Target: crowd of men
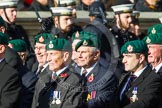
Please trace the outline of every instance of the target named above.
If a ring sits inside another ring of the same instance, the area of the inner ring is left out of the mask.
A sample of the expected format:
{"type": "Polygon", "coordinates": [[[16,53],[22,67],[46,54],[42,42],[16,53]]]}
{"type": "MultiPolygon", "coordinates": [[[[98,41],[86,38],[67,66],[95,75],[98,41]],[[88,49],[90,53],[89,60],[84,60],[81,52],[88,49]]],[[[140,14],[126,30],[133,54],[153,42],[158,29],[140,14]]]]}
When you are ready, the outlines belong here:
{"type": "Polygon", "coordinates": [[[149,27],[146,34],[140,34],[136,28],[139,16],[139,12],[134,10],[134,4],[128,0],[129,1],[119,1],[113,7],[115,23],[112,27],[107,25],[106,13],[104,5],[99,1],[94,1],[89,8],[89,13],[90,23],[81,28],[72,21],[77,20],[76,11],[76,0],[55,0],[55,3],[50,8],[52,15],[42,22],[41,29],[39,33],[34,36],[34,47],[32,47],[23,27],[15,24],[17,11],[16,11],[18,0],[1,0],[0,3],[0,81],[0,108],[162,108],[162,45],[162,24],[157,24],[149,27]]]}

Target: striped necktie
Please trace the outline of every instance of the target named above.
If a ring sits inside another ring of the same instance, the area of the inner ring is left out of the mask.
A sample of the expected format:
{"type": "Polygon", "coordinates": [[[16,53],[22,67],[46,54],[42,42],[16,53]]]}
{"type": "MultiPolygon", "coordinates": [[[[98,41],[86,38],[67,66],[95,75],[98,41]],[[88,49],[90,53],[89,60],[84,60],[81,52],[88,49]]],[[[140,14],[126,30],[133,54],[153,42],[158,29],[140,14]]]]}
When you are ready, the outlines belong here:
{"type": "Polygon", "coordinates": [[[128,79],[127,80],[127,81],[124,86],[120,94],[120,100],[122,100],[126,95],[125,94],[129,89],[132,85],[132,83],[136,80],[137,76],[135,75],[130,75],[128,79]]]}

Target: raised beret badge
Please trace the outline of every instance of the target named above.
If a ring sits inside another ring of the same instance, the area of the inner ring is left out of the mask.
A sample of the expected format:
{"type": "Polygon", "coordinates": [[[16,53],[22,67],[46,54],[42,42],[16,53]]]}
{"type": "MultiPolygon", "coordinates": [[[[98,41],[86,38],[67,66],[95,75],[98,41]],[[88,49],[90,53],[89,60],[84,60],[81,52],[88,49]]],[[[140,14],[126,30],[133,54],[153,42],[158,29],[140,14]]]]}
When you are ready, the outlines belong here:
{"type": "Polygon", "coordinates": [[[133,52],[133,46],[129,45],[127,48],[127,49],[129,53],[133,52]]]}
{"type": "Polygon", "coordinates": [[[148,37],[147,36],[146,43],[150,43],[151,41],[152,40],[148,37]]]}
{"type": "Polygon", "coordinates": [[[39,41],[39,42],[43,43],[44,41],[44,40],[43,36],[40,36],[39,41]]]}
{"type": "Polygon", "coordinates": [[[155,34],[156,32],[155,28],[153,28],[151,32],[153,33],[151,34],[155,34]]]}
{"type": "Polygon", "coordinates": [[[84,39],[83,45],[87,46],[88,44],[89,43],[85,40],[84,39]]]}
{"type": "Polygon", "coordinates": [[[8,46],[11,48],[13,48],[13,44],[9,43],[8,46]]]}
{"type": "Polygon", "coordinates": [[[75,34],[75,38],[79,38],[79,33],[78,30],[75,34]]]}
{"type": "Polygon", "coordinates": [[[48,46],[49,48],[53,48],[55,46],[51,43],[53,42],[51,40],[50,43],[48,46]]]}

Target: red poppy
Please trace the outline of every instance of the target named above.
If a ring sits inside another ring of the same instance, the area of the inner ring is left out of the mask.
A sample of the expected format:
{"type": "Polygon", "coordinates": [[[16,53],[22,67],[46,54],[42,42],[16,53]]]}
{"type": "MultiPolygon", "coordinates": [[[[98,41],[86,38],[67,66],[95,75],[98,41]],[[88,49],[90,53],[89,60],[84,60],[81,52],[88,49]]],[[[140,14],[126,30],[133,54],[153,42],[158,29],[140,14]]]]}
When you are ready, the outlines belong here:
{"type": "Polygon", "coordinates": [[[63,73],[59,76],[62,78],[64,78],[68,76],[68,74],[67,73],[63,73]]]}
{"type": "Polygon", "coordinates": [[[92,82],[94,79],[94,75],[92,73],[88,78],[88,82],[92,82]]]}

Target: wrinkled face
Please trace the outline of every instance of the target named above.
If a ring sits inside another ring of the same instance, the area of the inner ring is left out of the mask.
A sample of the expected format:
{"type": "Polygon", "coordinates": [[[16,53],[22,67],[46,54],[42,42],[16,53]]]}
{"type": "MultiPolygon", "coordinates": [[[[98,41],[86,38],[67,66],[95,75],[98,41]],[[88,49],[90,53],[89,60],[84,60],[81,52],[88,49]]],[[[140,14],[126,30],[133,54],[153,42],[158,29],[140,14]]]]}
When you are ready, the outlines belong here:
{"type": "Polygon", "coordinates": [[[60,19],[59,22],[60,27],[62,31],[67,32],[69,32],[71,30],[72,24],[73,23],[72,20],[73,19],[72,16],[60,16],[59,19],[60,19]]]}
{"type": "Polygon", "coordinates": [[[119,24],[120,28],[121,28],[125,30],[129,29],[130,25],[130,24],[132,21],[131,13],[121,13],[123,14],[116,15],[117,23],[118,26],[119,24]],[[120,16],[120,17],[119,18],[119,16],[120,16]]]}
{"type": "Polygon", "coordinates": [[[34,48],[36,56],[39,64],[42,66],[46,63],[46,61],[47,55],[45,46],[47,45],[40,43],[36,43],[35,46],[35,50],[34,48]]]}
{"type": "Polygon", "coordinates": [[[77,55],[78,53],[77,58],[78,56],[77,62],[78,66],[84,67],[85,69],[90,67],[95,63],[98,58],[99,53],[98,55],[99,52],[94,51],[93,52],[92,47],[91,47],[82,46],[78,48],[77,51],[77,55]]]}
{"type": "Polygon", "coordinates": [[[64,56],[63,52],[61,51],[53,50],[49,50],[48,52],[47,50],[48,57],[47,55],[47,60],[49,63],[49,70],[57,72],[55,71],[57,71],[63,68],[65,64],[63,63],[65,63],[64,56]]]}
{"type": "Polygon", "coordinates": [[[16,8],[6,8],[2,13],[2,15],[1,15],[6,22],[10,23],[14,23],[16,19],[17,13],[17,12],[16,8]],[[6,11],[7,17],[5,14],[6,11]],[[7,18],[8,16],[8,20],[7,18]],[[4,13],[4,11],[5,11],[5,12],[4,13]]]}
{"type": "Polygon", "coordinates": [[[160,45],[156,44],[151,44],[147,45],[149,50],[148,53],[148,62],[152,64],[153,68],[154,67],[161,63],[162,61],[162,48],[160,48],[160,45]]]}
{"type": "Polygon", "coordinates": [[[139,58],[137,58],[136,54],[132,54],[134,53],[130,54],[123,54],[123,58],[122,62],[124,65],[126,71],[130,71],[133,72],[137,71],[139,64],[139,58]]]}

